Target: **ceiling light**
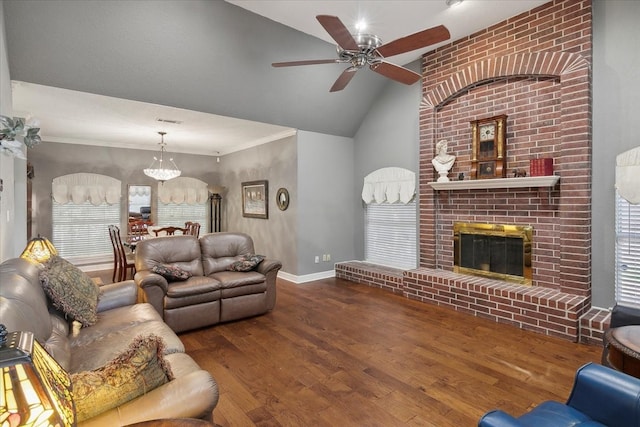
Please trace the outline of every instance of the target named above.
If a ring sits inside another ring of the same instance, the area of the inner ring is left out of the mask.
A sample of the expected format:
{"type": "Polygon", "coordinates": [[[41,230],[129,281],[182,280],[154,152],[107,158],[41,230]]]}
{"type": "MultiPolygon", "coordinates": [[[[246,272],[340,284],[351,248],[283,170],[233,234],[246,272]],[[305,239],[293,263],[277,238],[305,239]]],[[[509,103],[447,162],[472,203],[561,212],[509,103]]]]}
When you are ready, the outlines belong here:
{"type": "Polygon", "coordinates": [[[355,27],[357,31],[357,33],[362,33],[367,28],[367,24],[365,20],[364,19],[360,19],[355,25],[355,27]]]}
{"type": "Polygon", "coordinates": [[[152,178],[162,182],[175,178],[181,175],[181,171],[177,167],[172,158],[169,158],[170,165],[169,169],[165,167],[163,157],[165,150],[164,136],[167,132],[157,132],[161,135],[160,150],[160,155],[159,159],[154,156],[154,159],[150,167],[143,170],[144,174],[152,178]],[[154,167],[157,161],[158,163],[157,167],[154,167]]]}
{"type": "Polygon", "coordinates": [[[456,6],[460,5],[463,1],[464,0],[446,0],[446,2],[447,6],[452,7],[452,6],[456,6]]]}

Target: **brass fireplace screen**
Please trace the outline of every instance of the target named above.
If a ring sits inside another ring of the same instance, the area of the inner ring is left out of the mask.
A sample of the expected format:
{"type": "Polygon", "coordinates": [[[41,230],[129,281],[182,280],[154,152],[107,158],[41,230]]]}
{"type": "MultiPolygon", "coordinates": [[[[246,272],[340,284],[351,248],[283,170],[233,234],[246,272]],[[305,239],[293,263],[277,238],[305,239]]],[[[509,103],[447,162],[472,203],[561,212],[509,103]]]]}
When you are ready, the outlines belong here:
{"type": "Polygon", "coordinates": [[[475,275],[528,285],[532,285],[531,253],[533,228],[529,226],[455,222],[454,227],[454,271],[456,272],[475,275]]]}

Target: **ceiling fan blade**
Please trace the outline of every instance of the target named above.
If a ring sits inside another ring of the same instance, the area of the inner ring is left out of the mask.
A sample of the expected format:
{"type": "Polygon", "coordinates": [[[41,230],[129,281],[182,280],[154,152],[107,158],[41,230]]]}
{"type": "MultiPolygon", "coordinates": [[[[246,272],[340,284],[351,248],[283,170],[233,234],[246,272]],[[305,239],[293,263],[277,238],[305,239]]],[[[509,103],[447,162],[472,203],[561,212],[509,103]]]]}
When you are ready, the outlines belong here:
{"type": "Polygon", "coordinates": [[[358,45],[349,31],[337,16],[323,15],[317,15],[316,18],[323,27],[343,50],[359,50],[358,45]]]}
{"type": "Polygon", "coordinates": [[[384,76],[394,80],[405,84],[410,85],[418,81],[421,77],[421,75],[403,67],[384,61],[376,64],[371,64],[370,69],[384,76]]]}
{"type": "Polygon", "coordinates": [[[377,48],[378,53],[383,57],[387,57],[396,55],[422,48],[428,46],[444,41],[450,38],[450,34],[448,30],[445,26],[441,25],[418,32],[395,40],[385,44],[377,48]]]}
{"type": "Polygon", "coordinates": [[[350,67],[343,71],[343,72],[334,83],[329,92],[334,92],[339,91],[345,88],[350,81],[355,75],[358,69],[353,67],[350,67]]]}
{"type": "Polygon", "coordinates": [[[319,64],[338,63],[342,61],[335,59],[327,59],[325,60],[306,60],[287,62],[282,62],[272,63],[272,67],[284,67],[295,66],[312,65],[319,64]]]}

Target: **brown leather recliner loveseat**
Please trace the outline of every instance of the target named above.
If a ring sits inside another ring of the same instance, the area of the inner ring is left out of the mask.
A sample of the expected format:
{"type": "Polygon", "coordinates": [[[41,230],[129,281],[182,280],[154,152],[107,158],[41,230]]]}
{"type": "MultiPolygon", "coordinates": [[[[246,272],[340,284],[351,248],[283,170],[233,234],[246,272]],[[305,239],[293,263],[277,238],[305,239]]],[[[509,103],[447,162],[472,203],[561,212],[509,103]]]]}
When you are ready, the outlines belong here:
{"type": "MultiPolygon", "coordinates": [[[[161,418],[173,418],[194,417],[210,419],[219,397],[217,384],[208,372],[200,368],[192,358],[185,353],[185,347],[178,337],[163,321],[150,304],[137,304],[137,288],[132,280],[101,286],[101,294],[97,308],[97,322],[91,326],[84,326],[78,331],[73,330],[71,320],[53,307],[42,286],[39,277],[43,267],[20,258],[13,258],[0,264],[0,323],[4,324],[9,332],[18,331],[32,332],[35,338],[68,373],[74,374],[98,369],[129,348],[131,342],[139,336],[157,335],[165,342],[164,359],[173,372],[174,378],[166,383],[118,406],[80,422],[78,426],[121,426],[161,418]]],[[[120,383],[115,381],[114,387],[120,383]]]]}
{"type": "Polygon", "coordinates": [[[249,255],[255,255],[252,237],[242,233],[223,232],[206,234],[198,239],[194,236],[168,236],[141,241],[136,248],[136,273],[134,279],[139,289],[139,296],[142,301],[151,303],[162,316],[165,322],[176,332],[184,331],[266,313],[274,308],[276,299],[276,276],[282,265],[280,261],[265,258],[255,268],[248,271],[230,271],[231,265],[249,255]],[[173,280],[152,271],[158,266],[177,267],[191,276],[185,280],[173,280]]]}

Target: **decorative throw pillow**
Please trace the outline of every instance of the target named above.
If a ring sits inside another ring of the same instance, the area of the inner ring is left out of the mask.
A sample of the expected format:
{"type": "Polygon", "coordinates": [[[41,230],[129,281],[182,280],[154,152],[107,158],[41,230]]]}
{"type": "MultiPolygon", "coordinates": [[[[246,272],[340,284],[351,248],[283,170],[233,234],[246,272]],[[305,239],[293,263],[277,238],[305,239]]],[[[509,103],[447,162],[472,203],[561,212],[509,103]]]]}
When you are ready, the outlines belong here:
{"type": "Polygon", "coordinates": [[[82,422],[110,409],[117,407],[144,394],[173,379],[173,373],[163,357],[164,341],[158,336],[153,334],[145,337],[140,336],[134,339],[127,350],[102,367],[92,371],[85,371],[72,374],[71,381],[78,422],[82,422]]]}
{"type": "Polygon", "coordinates": [[[99,286],[94,283],[89,276],[69,262],[58,256],[53,256],[44,266],[39,277],[42,286],[56,308],[60,310],[73,319],[78,321],[84,326],[89,326],[95,324],[97,320],[97,310],[98,300],[101,292],[99,286]]]}
{"type": "Polygon", "coordinates": [[[181,281],[186,280],[192,276],[191,272],[186,271],[179,267],[174,265],[156,264],[158,265],[153,266],[151,270],[153,272],[161,275],[170,281],[181,281]]]}
{"type": "Polygon", "coordinates": [[[256,268],[260,262],[262,262],[266,257],[262,255],[257,255],[244,255],[240,260],[236,261],[229,266],[228,270],[235,271],[243,272],[250,271],[256,268]]]}

